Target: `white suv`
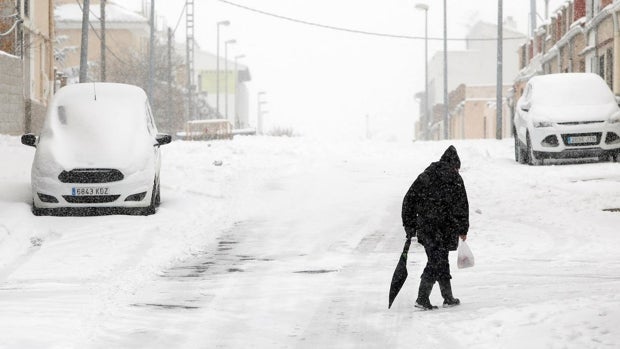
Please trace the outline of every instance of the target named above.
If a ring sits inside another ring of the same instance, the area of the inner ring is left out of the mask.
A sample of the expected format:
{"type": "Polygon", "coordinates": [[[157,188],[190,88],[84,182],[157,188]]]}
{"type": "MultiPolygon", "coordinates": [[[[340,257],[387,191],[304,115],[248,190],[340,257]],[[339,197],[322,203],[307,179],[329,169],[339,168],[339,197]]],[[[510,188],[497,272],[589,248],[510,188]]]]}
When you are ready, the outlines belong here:
{"type": "Polygon", "coordinates": [[[107,83],[86,83],[66,86],[58,91],[49,105],[47,115],[40,136],[26,134],[22,136],[22,143],[36,148],[31,174],[34,214],[62,214],[123,213],[128,212],[144,214],[153,214],[160,200],[159,174],[160,170],[160,146],[171,142],[171,137],[166,134],[158,134],[146,94],[141,88],[131,85],[107,83]]]}
{"type": "Polygon", "coordinates": [[[594,157],[617,160],[620,153],[620,109],[612,92],[602,78],[593,73],[566,73],[535,76],[529,80],[523,94],[517,103],[514,123],[515,157],[518,162],[534,165],[542,164],[543,159],[594,157]]]}

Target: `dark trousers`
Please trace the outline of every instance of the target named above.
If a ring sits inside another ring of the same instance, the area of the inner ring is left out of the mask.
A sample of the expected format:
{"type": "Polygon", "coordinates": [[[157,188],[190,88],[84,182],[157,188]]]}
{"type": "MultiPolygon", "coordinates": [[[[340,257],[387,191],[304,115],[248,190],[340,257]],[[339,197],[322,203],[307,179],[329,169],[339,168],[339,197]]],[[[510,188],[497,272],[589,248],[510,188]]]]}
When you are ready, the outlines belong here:
{"type": "Polygon", "coordinates": [[[425,250],[427,257],[427,263],[421,276],[422,279],[433,283],[439,280],[447,280],[451,279],[449,262],[448,257],[450,250],[433,245],[425,246],[425,250]]]}

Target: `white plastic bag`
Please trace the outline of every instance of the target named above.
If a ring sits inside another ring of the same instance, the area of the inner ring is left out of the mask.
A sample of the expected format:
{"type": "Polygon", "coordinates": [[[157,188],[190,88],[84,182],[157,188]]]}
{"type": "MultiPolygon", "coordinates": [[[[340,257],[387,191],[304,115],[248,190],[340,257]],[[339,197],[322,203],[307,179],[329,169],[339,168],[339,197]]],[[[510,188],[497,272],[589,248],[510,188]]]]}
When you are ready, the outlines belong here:
{"type": "Polygon", "coordinates": [[[474,258],[473,254],[471,250],[465,241],[460,241],[458,248],[458,254],[457,265],[459,269],[471,267],[475,266],[474,265],[474,258]]]}

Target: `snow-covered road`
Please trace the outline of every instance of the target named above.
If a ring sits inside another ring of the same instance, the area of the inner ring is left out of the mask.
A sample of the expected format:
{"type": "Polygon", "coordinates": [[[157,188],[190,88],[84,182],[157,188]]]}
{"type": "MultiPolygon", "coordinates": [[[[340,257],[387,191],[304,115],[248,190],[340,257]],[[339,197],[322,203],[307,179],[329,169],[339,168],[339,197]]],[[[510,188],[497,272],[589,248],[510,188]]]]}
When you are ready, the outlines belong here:
{"type": "MultiPolygon", "coordinates": [[[[15,348],[247,348],[522,348],[609,348],[620,346],[620,253],[620,213],[603,210],[620,207],[620,163],[591,163],[536,167],[517,165],[512,159],[512,140],[454,141],[462,160],[462,173],[469,195],[471,214],[470,246],[476,257],[476,267],[459,271],[452,252],[453,288],[462,306],[430,312],[413,311],[419,275],[426,259],[422,248],[414,243],[409,256],[409,279],[391,309],[386,309],[389,283],[405,239],[400,220],[400,202],[412,180],[451,143],[441,142],[323,142],[302,138],[241,137],[229,142],[175,142],[163,148],[162,205],[155,216],[35,217],[30,213],[29,171],[34,149],[20,145],[17,137],[0,136],[0,160],[4,170],[0,175],[0,347],[15,348]],[[213,166],[220,159],[224,166],[213,166]]],[[[442,302],[436,285],[430,301],[442,302]]]]}

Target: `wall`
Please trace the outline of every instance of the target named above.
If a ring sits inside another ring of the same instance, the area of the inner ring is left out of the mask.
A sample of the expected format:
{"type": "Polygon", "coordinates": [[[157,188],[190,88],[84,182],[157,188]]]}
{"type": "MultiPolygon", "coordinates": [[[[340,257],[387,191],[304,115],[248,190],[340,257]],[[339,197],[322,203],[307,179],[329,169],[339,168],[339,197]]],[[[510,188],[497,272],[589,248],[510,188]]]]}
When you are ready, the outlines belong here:
{"type": "Polygon", "coordinates": [[[0,134],[18,135],[23,133],[25,124],[24,115],[24,110],[22,61],[16,57],[7,55],[0,51],[0,76],[3,76],[0,80],[0,104],[3,108],[0,108],[0,134]]]}
{"type": "MultiPolygon", "coordinates": [[[[495,86],[491,85],[478,86],[460,86],[455,92],[453,96],[463,98],[451,113],[453,117],[451,121],[451,138],[456,139],[477,139],[488,138],[492,139],[496,137],[496,110],[495,106],[496,98],[495,86]]],[[[502,137],[511,137],[511,132],[510,126],[511,122],[510,113],[506,103],[503,103],[502,126],[502,137]]],[[[507,95],[510,86],[506,85],[503,90],[504,95],[507,95]]]]}

